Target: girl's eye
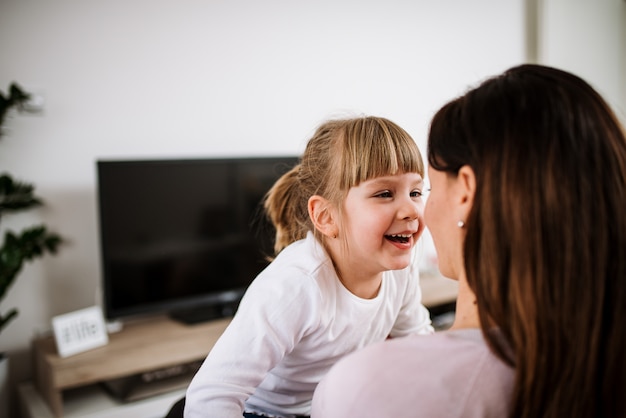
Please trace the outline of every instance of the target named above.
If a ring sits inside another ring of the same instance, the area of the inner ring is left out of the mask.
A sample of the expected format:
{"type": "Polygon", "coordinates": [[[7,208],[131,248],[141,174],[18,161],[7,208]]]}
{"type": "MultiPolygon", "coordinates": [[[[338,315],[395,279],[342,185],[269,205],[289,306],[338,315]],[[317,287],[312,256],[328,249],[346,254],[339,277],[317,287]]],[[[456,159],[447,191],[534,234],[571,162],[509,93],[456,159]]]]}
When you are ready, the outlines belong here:
{"type": "Polygon", "coordinates": [[[411,193],[411,196],[414,197],[422,197],[426,195],[430,192],[431,189],[428,187],[425,188],[416,190],[411,193]]]}
{"type": "Polygon", "coordinates": [[[392,193],[389,191],[383,191],[376,194],[375,197],[384,198],[390,198],[392,197],[392,193]]]}

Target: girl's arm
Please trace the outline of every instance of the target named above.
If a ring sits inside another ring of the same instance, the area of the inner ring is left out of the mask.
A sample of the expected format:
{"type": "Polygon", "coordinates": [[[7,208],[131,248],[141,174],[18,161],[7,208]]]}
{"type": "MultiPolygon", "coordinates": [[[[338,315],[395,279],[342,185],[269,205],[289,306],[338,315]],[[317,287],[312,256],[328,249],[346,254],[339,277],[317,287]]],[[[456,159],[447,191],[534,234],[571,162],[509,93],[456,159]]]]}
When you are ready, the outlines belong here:
{"type": "MultiPolygon", "coordinates": [[[[224,418],[242,416],[245,402],[263,380],[269,371],[280,362],[285,355],[291,351],[300,338],[313,317],[312,304],[306,304],[307,297],[301,298],[296,295],[297,289],[289,289],[281,283],[277,283],[267,280],[254,282],[247,291],[233,320],[211,351],[189,386],[186,396],[185,418],[213,416],[224,418]]],[[[291,283],[297,284],[300,278],[291,276],[291,283]]]]}

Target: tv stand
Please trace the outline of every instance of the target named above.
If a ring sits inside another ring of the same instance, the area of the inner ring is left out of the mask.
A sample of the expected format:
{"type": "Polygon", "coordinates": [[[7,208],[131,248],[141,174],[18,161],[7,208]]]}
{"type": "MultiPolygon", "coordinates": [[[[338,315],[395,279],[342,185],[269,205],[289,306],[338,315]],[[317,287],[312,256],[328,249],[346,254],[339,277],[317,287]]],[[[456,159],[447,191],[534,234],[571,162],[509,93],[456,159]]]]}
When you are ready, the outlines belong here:
{"type": "Polygon", "coordinates": [[[235,301],[227,302],[217,305],[208,307],[204,306],[196,308],[177,310],[170,312],[169,316],[174,320],[187,325],[192,325],[214,320],[229,318],[233,317],[239,305],[239,300],[235,301]]]}
{"type": "Polygon", "coordinates": [[[35,385],[55,417],[64,416],[63,392],[100,383],[137,375],[171,372],[175,366],[188,365],[204,359],[226,327],[230,324],[231,317],[191,326],[174,321],[166,317],[159,317],[125,324],[121,331],[109,335],[109,343],[104,346],[62,359],[58,354],[53,337],[38,338],[33,343],[33,352],[35,360],[35,385]]]}

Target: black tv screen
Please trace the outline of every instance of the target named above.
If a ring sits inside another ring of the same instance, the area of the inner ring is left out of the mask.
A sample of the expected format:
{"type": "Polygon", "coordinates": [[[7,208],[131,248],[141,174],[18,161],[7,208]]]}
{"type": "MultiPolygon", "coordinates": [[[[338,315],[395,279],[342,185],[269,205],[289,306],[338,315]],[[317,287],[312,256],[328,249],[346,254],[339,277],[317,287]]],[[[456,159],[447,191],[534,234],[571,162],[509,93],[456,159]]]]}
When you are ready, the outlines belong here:
{"type": "Polygon", "coordinates": [[[268,263],[268,256],[272,256],[275,230],[263,214],[261,200],[276,180],[299,161],[295,156],[276,157],[154,160],[97,160],[98,201],[104,312],[107,319],[111,320],[151,314],[167,314],[190,323],[233,314],[247,286],[268,263]]]}

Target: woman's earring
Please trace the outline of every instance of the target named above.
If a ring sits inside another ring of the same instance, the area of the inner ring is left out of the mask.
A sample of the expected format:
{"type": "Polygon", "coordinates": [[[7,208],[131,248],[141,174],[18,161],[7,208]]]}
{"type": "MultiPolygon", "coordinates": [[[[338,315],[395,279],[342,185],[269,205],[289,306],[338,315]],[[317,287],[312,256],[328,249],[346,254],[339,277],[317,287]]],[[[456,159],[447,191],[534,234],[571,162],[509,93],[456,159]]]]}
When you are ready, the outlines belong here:
{"type": "Polygon", "coordinates": [[[460,219],[457,223],[457,225],[459,228],[463,228],[465,226],[465,222],[461,220],[460,219]]]}

